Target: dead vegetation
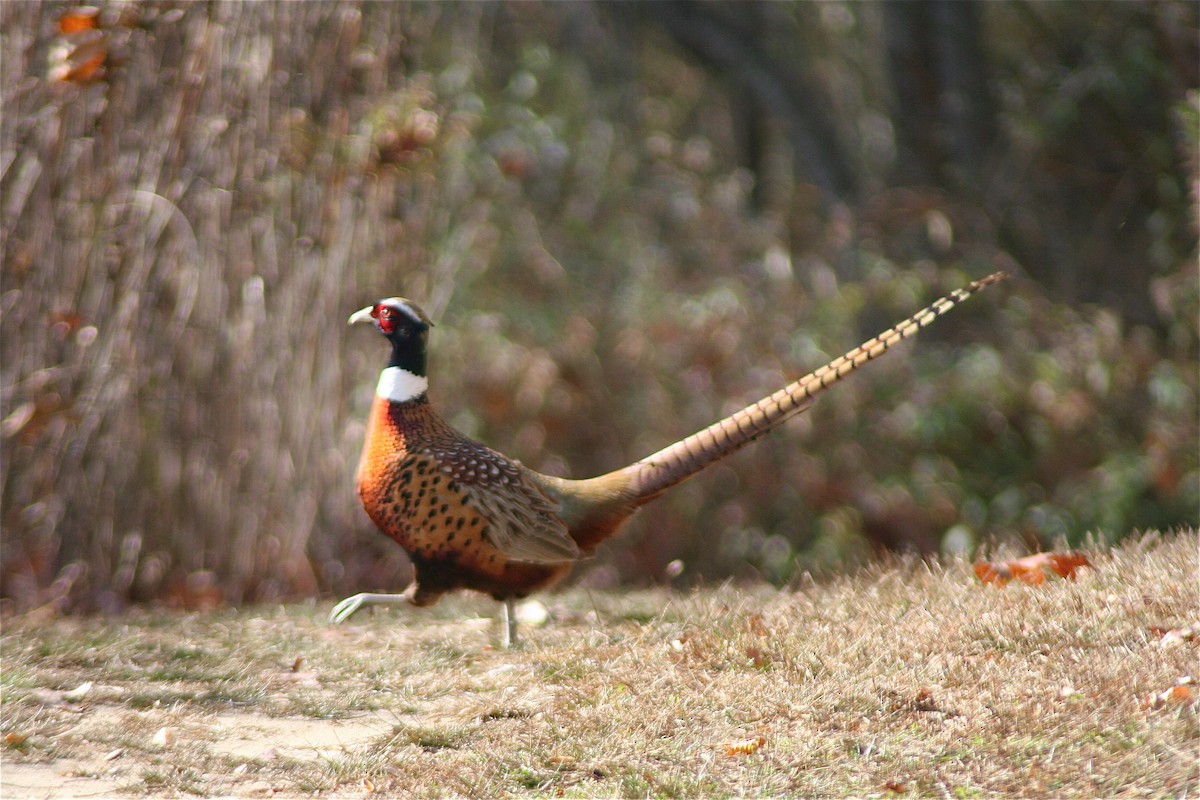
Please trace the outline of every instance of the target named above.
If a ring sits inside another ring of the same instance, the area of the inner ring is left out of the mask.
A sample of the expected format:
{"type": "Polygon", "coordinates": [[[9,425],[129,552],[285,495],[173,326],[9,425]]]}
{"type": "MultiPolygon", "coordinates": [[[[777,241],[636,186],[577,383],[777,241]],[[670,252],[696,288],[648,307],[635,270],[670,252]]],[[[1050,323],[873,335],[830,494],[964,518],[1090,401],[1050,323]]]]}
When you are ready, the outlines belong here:
{"type": "Polygon", "coordinates": [[[741,104],[742,89],[703,67],[636,3],[95,3],[98,13],[47,2],[0,2],[0,610],[19,613],[54,601],[63,610],[117,613],[132,604],[272,603],[404,582],[409,563],[363,516],[351,486],[382,351],[344,320],[371,300],[401,293],[434,315],[432,400],[455,427],[539,471],[585,478],[634,461],[804,374],[970,278],[1009,268],[1011,284],[934,329],[747,453],[646,508],[632,538],[589,564],[592,585],[653,584],[675,559],[687,564],[682,581],[759,578],[782,585],[800,569],[843,568],[879,548],[937,550],[999,539],[1033,543],[1200,525],[1196,241],[1191,203],[1200,103],[1194,92],[1195,5],[1123,3],[1083,16],[1067,4],[987,4],[988,69],[1006,106],[996,126],[996,180],[980,198],[911,181],[903,131],[932,129],[923,108],[894,102],[890,76],[927,74],[890,67],[886,18],[922,12],[878,3],[699,3],[695,10],[775,19],[756,40],[811,77],[837,113],[806,109],[814,124],[835,124],[850,152],[876,153],[860,165],[869,200],[828,206],[790,165],[792,146],[741,104]],[[762,150],[766,169],[747,169],[740,138],[762,150]],[[740,135],[743,121],[769,136],[740,135]]]}
{"type": "Polygon", "coordinates": [[[1093,565],[1072,579],[996,587],[981,584],[967,561],[899,561],[827,582],[804,581],[786,590],[724,586],[692,592],[587,593],[577,589],[545,597],[550,623],[529,630],[524,648],[510,653],[494,649],[493,603],[467,595],[425,611],[379,613],[343,629],[325,625],[326,604],[190,614],[137,611],[117,618],[9,619],[3,636],[3,796],[502,796],[651,797],[710,796],[1044,797],[1189,796],[1196,788],[1196,706],[1197,540],[1195,532],[1132,541],[1112,552],[1089,552],[1093,565]]]}

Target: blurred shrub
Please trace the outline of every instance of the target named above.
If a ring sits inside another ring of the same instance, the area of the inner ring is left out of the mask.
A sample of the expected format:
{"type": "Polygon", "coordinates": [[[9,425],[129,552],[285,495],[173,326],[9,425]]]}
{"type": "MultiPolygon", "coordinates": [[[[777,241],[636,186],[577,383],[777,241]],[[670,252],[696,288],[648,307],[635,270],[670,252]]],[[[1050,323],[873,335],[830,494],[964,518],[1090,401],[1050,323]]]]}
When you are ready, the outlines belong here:
{"type": "MultiPolygon", "coordinates": [[[[878,194],[860,208],[824,205],[788,172],[756,177],[774,186],[763,209],[749,207],[756,178],[739,166],[728,130],[732,109],[719,87],[657,32],[591,5],[302,4],[139,6],[138,19],[100,17],[114,31],[112,60],[102,80],[51,83],[45,76],[55,8],[29,4],[3,6],[3,276],[0,284],[3,465],[3,596],[23,608],[46,602],[106,608],[151,598],[188,605],[400,586],[407,562],[359,511],[351,483],[382,345],[343,324],[348,313],[378,297],[402,292],[433,313],[432,395],[452,424],[540,470],[583,477],[617,467],[686,435],[842,352],[947,290],[1000,265],[1020,273],[987,210],[922,186],[885,189],[887,163],[863,159],[878,194]]],[[[1198,522],[1195,233],[1179,236],[1187,195],[1164,190],[1140,200],[1138,236],[1156,255],[1128,268],[1145,271],[1150,317],[1068,304],[1030,279],[984,294],[772,436],[645,509],[627,536],[580,570],[591,583],[659,580],[668,561],[683,559],[685,580],[731,575],[786,580],[797,570],[838,566],[881,548],[971,547],[988,537],[1020,537],[1030,544],[1198,522]]],[[[864,89],[844,111],[875,119],[868,21],[846,27],[849,6],[829,17],[827,70],[835,71],[842,47],[864,89]]],[[[1176,148],[1135,180],[1187,185],[1181,158],[1195,153],[1194,96],[1143,136],[1176,148]]],[[[1003,73],[1010,127],[1030,128],[1013,151],[1035,159],[1061,143],[1021,99],[1037,80],[1017,68],[1003,73]]],[[[1065,180],[1009,199],[1030,214],[1062,210],[1096,187],[1065,180]]],[[[1108,226],[1082,233],[1093,253],[1124,234],[1108,226]]],[[[1088,281],[1088,261],[1071,259],[1072,273],[1088,281]]]]}

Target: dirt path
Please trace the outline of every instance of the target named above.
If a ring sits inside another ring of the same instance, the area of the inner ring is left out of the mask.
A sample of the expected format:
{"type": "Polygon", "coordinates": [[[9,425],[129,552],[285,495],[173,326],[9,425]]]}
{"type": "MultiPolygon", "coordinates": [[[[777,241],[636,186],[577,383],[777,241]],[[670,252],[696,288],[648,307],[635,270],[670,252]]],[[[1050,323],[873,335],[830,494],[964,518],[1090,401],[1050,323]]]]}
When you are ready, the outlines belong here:
{"type": "MultiPolygon", "coordinates": [[[[209,760],[231,764],[288,764],[319,769],[322,763],[334,762],[391,733],[394,725],[373,712],[363,712],[351,718],[329,720],[297,717],[272,717],[249,709],[236,712],[213,714],[178,708],[138,712],[142,718],[132,726],[143,733],[142,747],[119,747],[103,752],[89,752],[86,744],[80,753],[48,761],[22,761],[6,759],[0,764],[0,784],[5,800],[44,798],[51,800],[77,798],[142,797],[155,780],[145,755],[170,760],[173,751],[186,759],[195,759],[199,750],[205,750],[209,760]]],[[[215,774],[205,780],[205,793],[234,797],[271,797],[295,791],[287,782],[246,777],[247,770],[231,765],[224,780],[215,774]]],[[[107,732],[130,729],[129,712],[119,707],[97,705],[70,711],[79,716],[70,735],[85,743],[105,740],[107,732]]]]}

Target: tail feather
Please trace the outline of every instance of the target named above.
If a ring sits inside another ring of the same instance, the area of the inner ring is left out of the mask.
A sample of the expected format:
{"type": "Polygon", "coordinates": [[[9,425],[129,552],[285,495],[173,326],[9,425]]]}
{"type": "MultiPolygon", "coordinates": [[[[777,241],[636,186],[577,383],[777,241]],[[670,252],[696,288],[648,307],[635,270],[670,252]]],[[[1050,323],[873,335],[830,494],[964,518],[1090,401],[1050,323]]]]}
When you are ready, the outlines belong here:
{"type": "Polygon", "coordinates": [[[806,409],[815,397],[933,321],[980,290],[1005,278],[1005,273],[997,272],[950,293],[901,323],[857,347],[826,365],[724,419],[623,469],[635,506],[649,501],[712,464],[735,452],[778,425],[806,409]]]}

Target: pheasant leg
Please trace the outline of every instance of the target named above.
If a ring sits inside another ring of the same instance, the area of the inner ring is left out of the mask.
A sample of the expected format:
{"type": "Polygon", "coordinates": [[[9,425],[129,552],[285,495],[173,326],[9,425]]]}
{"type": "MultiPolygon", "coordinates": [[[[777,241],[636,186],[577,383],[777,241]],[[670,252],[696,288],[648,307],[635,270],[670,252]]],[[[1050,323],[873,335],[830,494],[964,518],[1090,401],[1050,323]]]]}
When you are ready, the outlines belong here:
{"type": "Polygon", "coordinates": [[[517,620],[514,599],[508,598],[501,603],[501,648],[506,649],[516,647],[518,642],[517,629],[517,620]]]}
{"type": "Polygon", "coordinates": [[[360,593],[346,598],[337,603],[332,609],[329,619],[332,624],[339,624],[343,623],[364,607],[376,605],[408,605],[413,604],[413,594],[416,586],[414,583],[402,593],[360,593]]]}

